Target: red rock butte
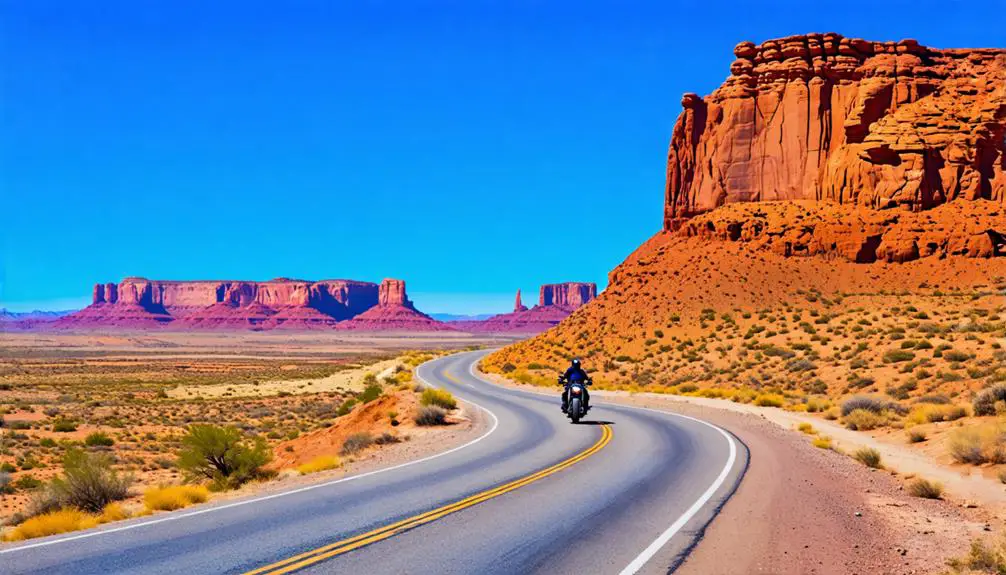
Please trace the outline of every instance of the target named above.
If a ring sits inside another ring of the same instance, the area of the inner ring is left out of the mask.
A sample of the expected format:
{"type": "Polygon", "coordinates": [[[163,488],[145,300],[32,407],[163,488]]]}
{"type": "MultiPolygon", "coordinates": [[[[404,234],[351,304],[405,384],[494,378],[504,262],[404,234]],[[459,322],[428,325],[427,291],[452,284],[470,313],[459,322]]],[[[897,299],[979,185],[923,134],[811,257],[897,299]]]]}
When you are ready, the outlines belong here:
{"type": "Polygon", "coordinates": [[[730,203],[779,200],[817,200],[878,210],[900,207],[914,212],[956,202],[987,200],[1001,206],[1006,200],[1006,49],[932,49],[910,40],[875,42],[828,33],[792,36],[760,43],[743,42],[737,45],[730,75],[722,86],[705,98],[686,93],[682,100],[684,110],[676,122],[668,153],[664,229],[675,230],[691,217],[730,203]]]}
{"type": "Polygon", "coordinates": [[[451,323],[461,330],[479,333],[537,333],[548,329],[558,324],[579,308],[597,297],[596,283],[567,282],[555,284],[545,284],[540,287],[538,304],[530,309],[523,305],[519,289],[517,293],[514,312],[496,315],[485,320],[475,321],[457,321],[451,323]]]}
{"type": "Polygon", "coordinates": [[[350,280],[309,281],[280,278],[263,282],[239,281],[163,281],[132,277],[121,282],[94,285],[91,306],[54,322],[57,328],[105,327],[140,328],[160,326],[187,329],[306,329],[327,328],[379,330],[384,329],[410,329],[441,330],[450,328],[418,312],[407,298],[403,280],[385,280],[380,284],[350,280]],[[399,318],[392,322],[386,311],[393,308],[406,310],[398,313],[399,318]],[[366,322],[350,322],[372,312],[366,322]],[[385,313],[376,318],[378,308],[385,313]],[[415,321],[407,322],[405,316],[415,321]]]}

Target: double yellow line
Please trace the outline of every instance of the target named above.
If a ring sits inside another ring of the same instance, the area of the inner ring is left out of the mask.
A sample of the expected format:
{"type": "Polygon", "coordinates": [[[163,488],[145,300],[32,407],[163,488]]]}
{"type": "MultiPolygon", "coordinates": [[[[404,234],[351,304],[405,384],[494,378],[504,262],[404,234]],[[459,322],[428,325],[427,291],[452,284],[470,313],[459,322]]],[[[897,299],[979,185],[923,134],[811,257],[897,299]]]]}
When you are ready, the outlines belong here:
{"type": "Polygon", "coordinates": [[[257,575],[266,574],[275,575],[291,573],[317,563],[391,537],[517,489],[567,468],[595,454],[610,442],[613,433],[608,425],[603,425],[601,437],[593,446],[566,460],[532,474],[497,487],[476,494],[464,499],[374,530],[366,533],[320,547],[310,551],[293,556],[284,560],[249,571],[244,575],[257,575]]]}

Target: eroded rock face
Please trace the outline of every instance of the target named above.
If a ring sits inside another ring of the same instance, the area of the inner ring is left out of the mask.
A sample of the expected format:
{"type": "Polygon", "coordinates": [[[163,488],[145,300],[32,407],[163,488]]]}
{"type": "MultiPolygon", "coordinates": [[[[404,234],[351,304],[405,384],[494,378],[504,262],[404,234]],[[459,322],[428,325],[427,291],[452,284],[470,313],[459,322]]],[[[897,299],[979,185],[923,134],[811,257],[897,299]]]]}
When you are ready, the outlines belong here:
{"type": "Polygon", "coordinates": [[[829,33],[787,37],[755,45],[747,41],[737,45],[729,79],[708,97],[685,94],[669,148],[665,201],[665,229],[675,230],[689,218],[728,203],[777,200],[826,200],[878,210],[901,207],[917,212],[950,202],[984,199],[1000,204],[1006,203],[1006,49],[938,50],[919,45],[916,41],[872,42],[829,33]]]}
{"type": "Polygon", "coordinates": [[[314,282],[281,278],[265,282],[227,281],[163,281],[132,277],[118,283],[98,284],[94,286],[91,306],[60,320],[59,325],[66,327],[108,326],[125,327],[143,327],[168,324],[181,328],[251,328],[262,329],[280,327],[299,329],[332,326],[339,321],[354,317],[378,304],[378,286],[372,283],[347,280],[330,280],[314,282]]]}
{"type": "Polygon", "coordinates": [[[527,311],[528,308],[522,303],[521,291],[519,288],[516,293],[515,303],[513,312],[517,313],[518,312],[527,311]]]}
{"type": "Polygon", "coordinates": [[[557,306],[571,309],[575,309],[587,303],[598,296],[595,283],[570,282],[555,284],[547,284],[540,286],[539,299],[539,306],[557,306]]]}
{"type": "Polygon", "coordinates": [[[417,310],[407,296],[404,281],[396,279],[384,279],[380,285],[379,304],[373,307],[347,321],[337,324],[337,329],[341,329],[361,331],[449,331],[454,329],[447,324],[436,320],[417,310]]]}
{"type": "Polygon", "coordinates": [[[580,307],[597,297],[596,283],[567,282],[556,284],[545,284],[540,287],[539,304],[529,309],[522,304],[520,291],[518,289],[514,312],[496,315],[487,319],[478,321],[459,321],[450,323],[458,329],[474,333],[538,333],[554,327],[580,307]]]}
{"type": "Polygon", "coordinates": [[[379,304],[384,305],[399,305],[408,307],[412,307],[412,303],[407,299],[405,288],[405,281],[397,279],[384,279],[380,285],[379,292],[379,304]]]}

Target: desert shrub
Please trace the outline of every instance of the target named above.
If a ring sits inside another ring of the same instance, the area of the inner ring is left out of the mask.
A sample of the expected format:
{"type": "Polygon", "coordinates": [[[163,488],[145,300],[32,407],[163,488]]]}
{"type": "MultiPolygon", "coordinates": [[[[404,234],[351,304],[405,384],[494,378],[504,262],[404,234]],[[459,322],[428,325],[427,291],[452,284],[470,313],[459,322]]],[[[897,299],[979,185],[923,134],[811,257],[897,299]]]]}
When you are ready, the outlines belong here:
{"type": "Polygon", "coordinates": [[[849,429],[863,431],[871,430],[886,424],[886,418],[882,415],[866,409],[856,409],[844,417],[845,426],[849,429]]]}
{"type": "Polygon", "coordinates": [[[931,499],[937,499],[941,498],[943,491],[943,485],[937,482],[932,482],[922,478],[918,478],[908,483],[907,490],[910,495],[917,497],[931,499]]]}
{"type": "Polygon", "coordinates": [[[916,401],[917,403],[940,404],[947,404],[951,403],[950,398],[945,395],[939,394],[933,394],[931,395],[926,395],[919,397],[916,401]]]}
{"type": "Polygon", "coordinates": [[[382,388],[376,381],[375,382],[368,384],[363,391],[359,394],[358,399],[361,403],[368,403],[377,399],[382,393],[382,388]]]}
{"type": "Polygon", "coordinates": [[[105,433],[97,431],[88,435],[85,439],[84,443],[88,446],[111,446],[115,443],[113,439],[105,433]]]}
{"type": "Polygon", "coordinates": [[[928,404],[924,404],[918,406],[911,410],[907,417],[908,423],[915,424],[919,424],[944,421],[953,421],[966,416],[967,412],[966,408],[962,406],[928,404]]]}
{"type": "Polygon", "coordinates": [[[435,389],[431,388],[424,390],[420,399],[421,405],[428,406],[437,406],[449,410],[457,408],[457,401],[449,391],[441,389],[435,389]]]}
{"type": "Polygon", "coordinates": [[[344,440],[341,452],[343,456],[354,454],[370,446],[374,441],[373,436],[368,432],[359,432],[351,435],[344,440]]]}
{"type": "Polygon", "coordinates": [[[421,426],[446,425],[446,412],[443,408],[436,406],[421,406],[418,411],[414,419],[416,424],[421,426]]]}
{"type": "Polygon", "coordinates": [[[343,464],[339,457],[329,455],[327,456],[320,456],[313,459],[312,460],[297,467],[296,470],[302,475],[338,468],[343,464]]]}
{"type": "Polygon", "coordinates": [[[514,364],[507,362],[501,367],[501,371],[504,373],[510,373],[516,370],[516,366],[514,364]]]}
{"type": "Polygon", "coordinates": [[[775,394],[762,394],[755,399],[754,403],[758,406],[781,407],[784,403],[784,399],[782,396],[775,394]]]}
{"type": "Polygon", "coordinates": [[[811,413],[822,412],[826,410],[830,407],[830,403],[824,400],[814,399],[816,398],[810,398],[807,402],[807,411],[811,413]]]}
{"type": "Polygon", "coordinates": [[[76,431],[77,427],[78,427],[77,423],[70,420],[61,419],[54,422],[52,429],[55,432],[71,432],[76,431]]]}
{"type": "Polygon", "coordinates": [[[980,540],[973,540],[968,555],[961,559],[952,559],[947,561],[947,565],[952,569],[952,573],[956,575],[975,574],[1006,574],[1006,554],[1001,544],[998,548],[990,547],[980,540]]]}
{"type": "Polygon", "coordinates": [[[970,355],[964,352],[957,351],[951,349],[943,352],[943,357],[946,361],[953,362],[962,362],[966,361],[970,359],[970,355]]]}
{"type": "Polygon", "coordinates": [[[899,363],[913,360],[915,358],[915,354],[911,351],[900,349],[890,350],[885,353],[882,360],[886,363],[899,363]]]}
{"type": "Polygon", "coordinates": [[[801,432],[806,434],[810,434],[812,435],[816,433],[816,431],[813,426],[813,425],[807,422],[803,422],[798,425],[797,429],[801,432]]]}
{"type": "Polygon", "coordinates": [[[678,387],[678,392],[681,394],[685,394],[692,393],[698,390],[700,388],[696,385],[692,384],[685,384],[678,387]]]}
{"type": "Polygon", "coordinates": [[[60,509],[41,514],[25,521],[3,537],[5,541],[17,541],[69,532],[93,527],[98,524],[98,518],[91,514],[83,512],[77,509],[60,509]]]}
{"type": "Polygon", "coordinates": [[[877,469],[881,467],[881,456],[878,450],[867,447],[863,447],[855,452],[853,456],[856,460],[871,468],[877,469]]]}
{"type": "Polygon", "coordinates": [[[817,437],[812,441],[812,445],[818,448],[825,449],[832,449],[831,439],[827,437],[817,437]]]}
{"type": "Polygon", "coordinates": [[[388,432],[383,432],[381,435],[374,439],[374,443],[377,445],[385,445],[399,443],[403,440],[395,435],[388,432]]]}
{"type": "Polygon", "coordinates": [[[12,476],[7,472],[0,472],[0,494],[13,494],[16,490],[12,476]]]}
{"type": "Polygon", "coordinates": [[[950,433],[947,443],[948,450],[953,459],[959,463],[980,464],[988,462],[997,463],[1006,463],[1006,425],[1002,422],[989,422],[983,424],[956,429],[950,433]]]}
{"type": "Polygon", "coordinates": [[[63,458],[63,475],[52,480],[41,493],[37,494],[29,504],[28,515],[39,515],[58,511],[65,508],[71,508],[90,513],[99,513],[107,504],[126,498],[133,479],[129,476],[121,476],[112,468],[111,459],[107,454],[87,453],[77,449],[70,449],[63,458]]]}
{"type": "Polygon", "coordinates": [[[151,488],[144,492],[143,498],[146,509],[153,511],[163,510],[168,511],[180,509],[196,503],[203,503],[210,497],[207,487],[194,485],[175,485],[151,488]]]}
{"type": "Polygon", "coordinates": [[[921,430],[913,430],[908,430],[908,439],[910,443],[919,443],[924,441],[928,438],[925,432],[921,430]]]}
{"type": "Polygon", "coordinates": [[[340,417],[348,414],[357,403],[357,400],[353,398],[349,398],[341,404],[336,412],[336,416],[340,417]]]}
{"type": "Polygon", "coordinates": [[[181,440],[183,448],[179,454],[177,464],[190,478],[210,479],[217,488],[232,488],[263,475],[262,469],[271,459],[271,452],[264,439],[257,437],[252,440],[245,439],[239,430],[233,426],[224,427],[207,424],[196,424],[190,426],[186,434],[181,440]]]}
{"type": "Polygon", "coordinates": [[[841,410],[841,415],[846,416],[857,410],[864,410],[879,414],[892,408],[892,402],[881,398],[869,396],[855,396],[842,403],[841,410]]]}
{"type": "Polygon", "coordinates": [[[980,391],[973,401],[973,407],[975,415],[981,416],[988,415],[993,415],[996,413],[995,404],[998,401],[1006,401],[1006,384],[998,384],[980,391]]]}

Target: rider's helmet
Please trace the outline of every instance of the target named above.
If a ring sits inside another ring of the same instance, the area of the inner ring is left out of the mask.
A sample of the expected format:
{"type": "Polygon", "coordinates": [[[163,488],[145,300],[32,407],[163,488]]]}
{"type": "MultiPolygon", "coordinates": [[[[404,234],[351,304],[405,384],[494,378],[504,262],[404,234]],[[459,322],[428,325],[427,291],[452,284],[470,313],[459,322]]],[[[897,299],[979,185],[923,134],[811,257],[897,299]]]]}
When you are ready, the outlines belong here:
{"type": "Polygon", "coordinates": [[[580,360],[575,358],[574,358],[571,363],[572,363],[572,366],[578,368],[580,367],[580,360]]]}

